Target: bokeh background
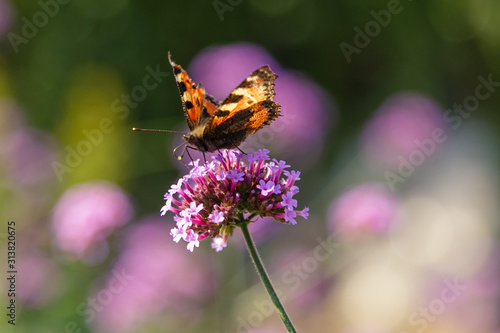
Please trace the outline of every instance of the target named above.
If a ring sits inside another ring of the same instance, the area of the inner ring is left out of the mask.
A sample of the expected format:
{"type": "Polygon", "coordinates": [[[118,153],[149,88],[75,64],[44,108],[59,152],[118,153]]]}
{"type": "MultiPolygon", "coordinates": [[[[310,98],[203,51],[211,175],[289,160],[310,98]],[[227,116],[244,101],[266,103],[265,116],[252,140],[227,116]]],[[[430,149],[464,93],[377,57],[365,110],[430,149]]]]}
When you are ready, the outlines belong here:
{"type": "Polygon", "coordinates": [[[500,3],[494,0],[372,1],[239,0],[189,1],[79,0],[0,0],[0,221],[2,280],[6,282],[7,221],[16,221],[17,281],[15,328],[7,323],[8,285],[2,282],[2,332],[240,332],[269,333],[285,331],[254,271],[238,231],[223,251],[215,254],[207,240],[191,254],[182,243],[173,243],[169,232],[174,224],[171,215],[159,216],[164,193],[187,169],[170,154],[181,134],[131,132],[132,127],[186,130],[180,100],[167,58],[167,52],[214,96],[222,100],[249,72],[268,63],[277,74],[276,91],[284,116],[246,141],[242,148],[249,153],[263,147],[301,172],[299,206],[310,206],[310,217],[293,227],[264,219],[252,227],[260,252],[299,332],[379,333],[394,332],[498,332],[500,289],[499,199],[500,51],[500,3]]]}

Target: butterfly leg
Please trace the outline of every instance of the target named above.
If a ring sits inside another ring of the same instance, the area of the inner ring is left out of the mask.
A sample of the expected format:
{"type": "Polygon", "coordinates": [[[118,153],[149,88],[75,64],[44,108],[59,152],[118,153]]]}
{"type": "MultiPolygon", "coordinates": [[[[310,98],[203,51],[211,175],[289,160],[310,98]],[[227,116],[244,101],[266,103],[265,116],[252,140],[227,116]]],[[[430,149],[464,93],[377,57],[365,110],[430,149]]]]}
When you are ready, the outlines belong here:
{"type": "MultiPolygon", "coordinates": [[[[190,149],[194,150],[199,151],[199,150],[195,148],[190,146],[186,146],[185,152],[186,152],[189,157],[192,163],[194,161],[190,153],[189,152],[190,149]]],[[[204,163],[206,163],[206,159],[205,152],[202,152],[204,161],[204,163]]]]}
{"type": "Polygon", "coordinates": [[[243,154],[246,155],[246,154],[243,150],[238,147],[234,147],[237,149],[243,154]]]}

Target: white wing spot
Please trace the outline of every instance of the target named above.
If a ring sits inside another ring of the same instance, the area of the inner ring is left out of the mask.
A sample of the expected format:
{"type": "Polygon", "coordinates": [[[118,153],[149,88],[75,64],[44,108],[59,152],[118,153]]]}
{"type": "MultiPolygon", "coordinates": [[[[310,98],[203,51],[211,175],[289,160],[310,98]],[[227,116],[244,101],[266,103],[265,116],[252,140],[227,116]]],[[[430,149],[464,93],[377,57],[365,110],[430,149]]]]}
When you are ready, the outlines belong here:
{"type": "Polygon", "coordinates": [[[239,88],[235,89],[232,93],[234,95],[248,96],[249,95],[248,93],[248,89],[246,88],[239,88]]]}
{"type": "Polygon", "coordinates": [[[236,107],[237,103],[231,103],[227,104],[222,104],[224,105],[220,106],[220,110],[224,111],[228,111],[232,110],[236,107]]]}

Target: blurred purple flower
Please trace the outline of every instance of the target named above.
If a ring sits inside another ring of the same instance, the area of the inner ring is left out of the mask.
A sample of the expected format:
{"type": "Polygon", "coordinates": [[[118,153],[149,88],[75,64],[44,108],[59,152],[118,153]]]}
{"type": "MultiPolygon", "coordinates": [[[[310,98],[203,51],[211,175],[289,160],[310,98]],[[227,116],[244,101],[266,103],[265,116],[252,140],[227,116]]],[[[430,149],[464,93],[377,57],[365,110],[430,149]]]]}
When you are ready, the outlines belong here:
{"type": "Polygon", "coordinates": [[[222,100],[253,71],[265,65],[269,65],[274,72],[280,75],[281,69],[279,65],[269,53],[259,46],[249,43],[240,43],[223,46],[215,46],[209,47],[201,51],[192,61],[189,67],[189,72],[195,82],[201,82],[207,91],[217,99],[222,100]]]}
{"type": "Polygon", "coordinates": [[[26,127],[23,112],[14,101],[4,99],[0,101],[0,165],[6,176],[6,183],[15,188],[30,187],[30,191],[36,186],[45,185],[50,181],[56,178],[52,168],[51,163],[57,159],[56,152],[56,143],[53,137],[46,132],[36,129],[26,127]]]}
{"type": "Polygon", "coordinates": [[[274,149],[281,151],[280,156],[300,165],[302,167],[309,164],[316,159],[321,152],[327,136],[330,132],[335,116],[335,112],[331,98],[321,87],[298,72],[288,71],[282,71],[279,75],[275,89],[276,93],[275,101],[282,106],[282,115],[271,125],[269,131],[264,128],[262,133],[249,138],[248,144],[258,147],[269,144],[274,149]]]}
{"type": "Polygon", "coordinates": [[[245,151],[252,152],[262,148],[269,148],[280,151],[279,156],[284,159],[288,159],[302,168],[311,165],[313,161],[320,153],[334,117],[334,112],[330,96],[322,88],[299,73],[283,69],[264,49],[257,45],[249,43],[240,43],[221,46],[214,46],[201,51],[192,61],[189,72],[196,82],[201,82],[210,94],[214,95],[217,99],[222,100],[253,71],[261,66],[268,65],[279,77],[276,81],[275,89],[276,93],[275,101],[282,106],[281,110],[282,116],[275,121],[247,139],[240,147],[245,151]]]}
{"type": "Polygon", "coordinates": [[[6,166],[7,177],[14,186],[35,186],[44,184],[56,178],[52,168],[52,162],[57,160],[55,140],[48,134],[40,130],[22,127],[4,136],[0,153],[3,158],[3,162],[6,166]]]}
{"type": "MultiPolygon", "coordinates": [[[[255,219],[255,222],[249,224],[248,228],[253,240],[257,245],[271,238],[282,230],[283,225],[279,223],[275,223],[274,219],[271,217],[267,217],[261,218],[259,217],[255,219]]],[[[241,247],[246,249],[246,244],[242,232],[235,232],[233,235],[234,239],[234,243],[241,247]]]]}
{"type": "Polygon", "coordinates": [[[155,317],[163,311],[167,311],[171,316],[188,315],[192,321],[195,317],[196,310],[201,310],[202,303],[213,294],[215,284],[206,258],[188,253],[171,242],[170,229],[159,217],[145,219],[127,229],[123,241],[123,250],[107,279],[102,289],[96,291],[93,296],[104,294],[108,290],[111,296],[109,301],[102,305],[102,310],[97,313],[96,321],[99,331],[110,332],[124,332],[132,330],[148,320],[155,317]],[[121,275],[121,279],[116,278],[121,275]]]}
{"type": "Polygon", "coordinates": [[[355,187],[342,194],[330,204],[328,215],[328,221],[330,230],[344,232],[351,234],[364,233],[364,232],[377,234],[386,232],[390,226],[394,216],[398,207],[398,199],[388,191],[381,184],[371,183],[366,183],[355,187]]]}
{"type": "Polygon", "coordinates": [[[0,39],[6,34],[10,27],[12,23],[13,19],[13,10],[12,6],[8,0],[0,0],[0,39]]]}
{"type": "Polygon", "coordinates": [[[446,129],[440,108],[434,101],[420,94],[411,92],[402,92],[394,95],[386,100],[366,127],[363,132],[361,142],[366,157],[369,163],[378,167],[387,168],[395,168],[401,163],[398,158],[401,156],[406,159],[415,150],[420,148],[416,142],[432,138],[432,132],[437,128],[446,129]]]}
{"type": "Polygon", "coordinates": [[[124,192],[117,185],[104,181],[99,182],[92,182],[74,186],[65,192],[55,207],[52,226],[57,246],[63,250],[74,254],[79,258],[88,257],[90,248],[106,247],[105,239],[115,229],[127,223],[133,214],[132,204],[124,192]]]}
{"type": "Polygon", "coordinates": [[[32,307],[43,307],[55,296],[59,290],[60,272],[56,264],[48,258],[41,252],[30,250],[21,252],[18,259],[18,271],[22,272],[19,276],[19,285],[17,297],[23,304],[23,306],[32,307]]]}

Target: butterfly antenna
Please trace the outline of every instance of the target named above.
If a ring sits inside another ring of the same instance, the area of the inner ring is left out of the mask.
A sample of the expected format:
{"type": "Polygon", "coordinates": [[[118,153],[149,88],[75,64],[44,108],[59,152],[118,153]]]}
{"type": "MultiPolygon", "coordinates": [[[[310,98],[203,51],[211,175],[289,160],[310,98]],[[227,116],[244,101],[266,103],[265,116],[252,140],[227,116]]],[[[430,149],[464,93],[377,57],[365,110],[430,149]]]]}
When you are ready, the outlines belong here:
{"type": "Polygon", "coordinates": [[[174,133],[178,133],[185,134],[185,132],[179,131],[170,130],[158,129],[151,129],[135,128],[135,127],[131,129],[134,131],[141,131],[158,132],[163,132],[174,133]]]}

